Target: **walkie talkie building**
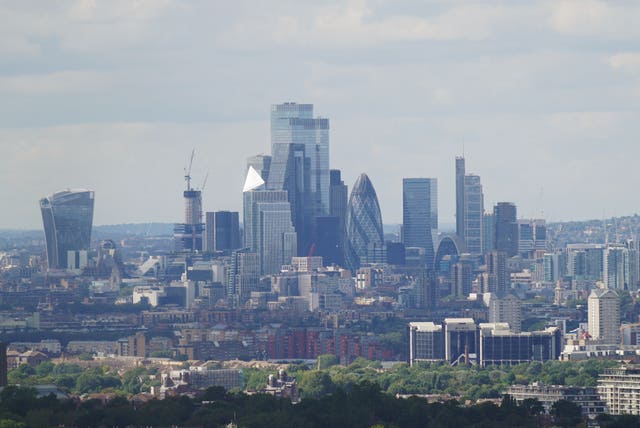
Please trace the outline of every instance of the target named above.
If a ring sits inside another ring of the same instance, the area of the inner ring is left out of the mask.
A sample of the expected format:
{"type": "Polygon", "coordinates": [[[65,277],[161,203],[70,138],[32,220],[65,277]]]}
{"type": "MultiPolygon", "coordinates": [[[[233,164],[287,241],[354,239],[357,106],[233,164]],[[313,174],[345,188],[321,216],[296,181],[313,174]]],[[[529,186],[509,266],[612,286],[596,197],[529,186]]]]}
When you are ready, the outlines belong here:
{"type": "Polygon", "coordinates": [[[94,192],[86,189],[60,191],[40,200],[40,205],[43,221],[45,236],[48,267],[52,269],[64,269],[68,267],[68,251],[88,250],[90,246],[94,205],[94,192]]]}

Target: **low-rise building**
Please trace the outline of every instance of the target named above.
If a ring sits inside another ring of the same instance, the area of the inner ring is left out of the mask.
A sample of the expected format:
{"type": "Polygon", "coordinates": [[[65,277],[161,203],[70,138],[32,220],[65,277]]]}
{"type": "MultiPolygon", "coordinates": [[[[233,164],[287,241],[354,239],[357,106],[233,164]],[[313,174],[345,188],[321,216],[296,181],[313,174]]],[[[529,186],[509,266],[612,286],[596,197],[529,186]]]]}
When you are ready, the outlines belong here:
{"type": "Polygon", "coordinates": [[[610,413],[614,415],[628,414],[635,415],[640,415],[640,366],[636,365],[631,366],[629,365],[611,369],[607,369],[599,376],[597,389],[602,399],[606,403],[610,413]]]}
{"type": "Polygon", "coordinates": [[[587,387],[556,385],[547,385],[537,382],[530,385],[512,385],[504,392],[516,400],[520,404],[527,399],[537,399],[542,405],[546,413],[549,413],[554,403],[560,400],[564,400],[569,401],[581,407],[583,416],[593,419],[598,415],[608,412],[605,402],[601,399],[596,387],[587,387]]]}

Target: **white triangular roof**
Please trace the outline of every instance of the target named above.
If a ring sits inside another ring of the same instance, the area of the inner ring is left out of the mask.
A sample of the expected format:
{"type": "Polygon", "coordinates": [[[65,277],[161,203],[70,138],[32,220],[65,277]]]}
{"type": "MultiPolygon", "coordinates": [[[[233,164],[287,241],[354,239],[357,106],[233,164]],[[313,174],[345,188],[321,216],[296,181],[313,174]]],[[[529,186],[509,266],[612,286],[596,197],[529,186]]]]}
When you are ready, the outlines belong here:
{"type": "Polygon", "coordinates": [[[244,185],[243,189],[243,193],[249,191],[253,190],[265,184],[265,182],[258,172],[250,165],[244,185]]]}

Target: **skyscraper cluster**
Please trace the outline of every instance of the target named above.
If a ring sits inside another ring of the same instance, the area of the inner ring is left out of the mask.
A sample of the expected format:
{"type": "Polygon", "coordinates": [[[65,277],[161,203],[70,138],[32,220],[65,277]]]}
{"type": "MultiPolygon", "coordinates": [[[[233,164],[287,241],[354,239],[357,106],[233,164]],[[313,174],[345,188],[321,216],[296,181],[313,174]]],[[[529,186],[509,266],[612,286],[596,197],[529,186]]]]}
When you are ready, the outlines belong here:
{"type": "Polygon", "coordinates": [[[271,106],[271,154],[254,156],[247,159],[247,179],[243,193],[244,246],[259,256],[261,274],[276,273],[295,256],[321,255],[328,261],[342,264],[345,244],[347,188],[341,179],[340,171],[331,171],[329,167],[329,119],[313,117],[313,104],[284,103],[271,106]]]}

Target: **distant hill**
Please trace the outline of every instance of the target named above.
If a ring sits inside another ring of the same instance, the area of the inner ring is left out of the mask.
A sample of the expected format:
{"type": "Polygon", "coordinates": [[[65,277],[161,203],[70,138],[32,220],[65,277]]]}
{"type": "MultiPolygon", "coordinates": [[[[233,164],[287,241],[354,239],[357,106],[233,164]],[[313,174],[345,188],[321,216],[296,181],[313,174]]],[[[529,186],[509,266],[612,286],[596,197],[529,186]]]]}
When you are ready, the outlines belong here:
{"type": "Polygon", "coordinates": [[[155,236],[172,235],[174,224],[172,223],[133,223],[129,224],[103,225],[93,227],[92,233],[98,236],[108,235],[113,236],[130,236],[134,235],[149,236],[155,236]]]}

